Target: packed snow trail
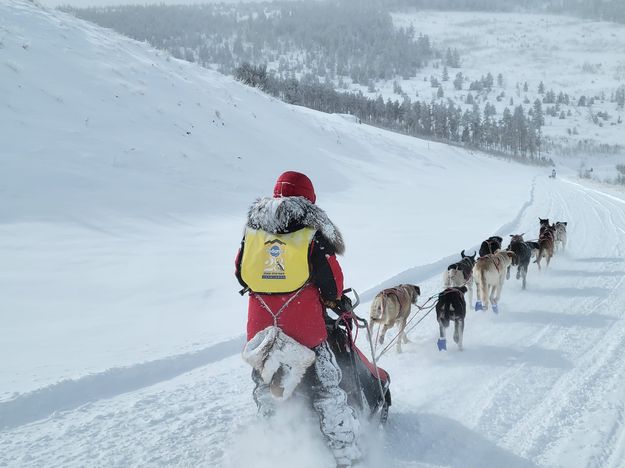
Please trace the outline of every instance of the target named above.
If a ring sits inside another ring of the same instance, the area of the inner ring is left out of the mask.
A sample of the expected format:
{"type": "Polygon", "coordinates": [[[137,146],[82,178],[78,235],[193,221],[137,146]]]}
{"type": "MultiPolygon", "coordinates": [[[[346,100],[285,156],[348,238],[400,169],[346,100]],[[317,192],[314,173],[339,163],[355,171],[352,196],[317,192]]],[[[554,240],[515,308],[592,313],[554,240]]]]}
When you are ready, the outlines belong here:
{"type": "MultiPolygon", "coordinates": [[[[555,256],[550,267],[539,273],[532,264],[526,292],[513,277],[504,285],[500,313],[469,311],[465,327],[465,352],[458,352],[451,342],[447,352],[438,352],[435,345],[437,327],[433,317],[414,330],[402,356],[390,351],[381,363],[392,375],[393,404],[388,425],[383,434],[369,436],[371,467],[380,462],[396,467],[451,466],[475,467],[482,466],[557,466],[620,467],[625,450],[625,404],[621,390],[625,379],[625,280],[625,212],[623,200],[567,181],[538,180],[533,203],[525,208],[514,230],[531,238],[538,233],[538,216],[568,221],[569,245],[555,256]]],[[[297,459],[301,466],[331,466],[331,461],[316,433],[314,418],[297,416],[297,428],[285,420],[265,424],[255,420],[248,369],[236,355],[163,382],[106,399],[97,399],[73,410],[57,412],[40,421],[11,428],[0,433],[0,465],[16,466],[85,465],[179,465],[242,466],[254,459],[258,466],[288,466],[297,459]],[[282,442],[278,459],[271,457],[273,449],[282,442]]],[[[425,297],[440,289],[440,274],[420,284],[425,297]]],[[[366,303],[359,312],[366,316],[366,303]]]]}

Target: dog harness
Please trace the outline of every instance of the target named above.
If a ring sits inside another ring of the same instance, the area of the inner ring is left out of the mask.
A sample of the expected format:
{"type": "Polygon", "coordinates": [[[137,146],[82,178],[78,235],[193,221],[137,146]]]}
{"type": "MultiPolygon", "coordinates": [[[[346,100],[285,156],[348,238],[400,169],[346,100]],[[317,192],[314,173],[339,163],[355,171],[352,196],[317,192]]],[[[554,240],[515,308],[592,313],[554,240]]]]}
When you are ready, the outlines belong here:
{"type": "Polygon", "coordinates": [[[494,256],[496,254],[488,254],[491,256],[484,256],[479,258],[478,261],[482,261],[487,260],[487,259],[492,261],[497,271],[500,272],[500,270],[498,262],[497,263],[498,258],[494,256]]]}
{"type": "Polygon", "coordinates": [[[394,295],[400,304],[402,303],[402,299],[410,299],[407,292],[399,288],[390,288],[383,290],[380,294],[380,295],[385,296],[389,296],[394,295]]]}

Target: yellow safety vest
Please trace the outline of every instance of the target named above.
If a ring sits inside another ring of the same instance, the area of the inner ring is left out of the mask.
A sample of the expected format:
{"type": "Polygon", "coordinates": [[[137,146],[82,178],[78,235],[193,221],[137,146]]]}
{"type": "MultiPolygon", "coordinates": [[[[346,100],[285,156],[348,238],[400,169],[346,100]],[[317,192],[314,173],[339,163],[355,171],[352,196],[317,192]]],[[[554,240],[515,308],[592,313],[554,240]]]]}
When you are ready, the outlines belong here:
{"type": "Polygon", "coordinates": [[[241,266],[241,277],[251,290],[258,293],[286,293],[295,291],[303,286],[308,280],[310,276],[310,270],[308,257],[310,244],[317,230],[309,228],[304,228],[294,232],[285,234],[273,234],[262,230],[258,230],[247,227],[245,233],[245,242],[241,266]]]}

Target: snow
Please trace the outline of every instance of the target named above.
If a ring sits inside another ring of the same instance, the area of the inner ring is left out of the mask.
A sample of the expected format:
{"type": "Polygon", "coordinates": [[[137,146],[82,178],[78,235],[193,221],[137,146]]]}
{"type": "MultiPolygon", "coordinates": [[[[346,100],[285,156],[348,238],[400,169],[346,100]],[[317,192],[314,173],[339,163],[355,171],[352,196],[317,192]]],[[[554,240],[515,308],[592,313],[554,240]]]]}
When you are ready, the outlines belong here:
{"type": "MultiPolygon", "coordinates": [[[[625,58],[621,52],[625,47],[625,25],[603,21],[594,21],[566,16],[524,13],[427,11],[397,12],[392,15],[396,27],[413,26],[416,32],[428,35],[438,50],[459,49],[462,68],[448,68],[449,81],[442,82],[443,67],[427,66],[414,79],[397,81],[411,99],[427,100],[436,99],[437,88],[430,87],[430,76],[437,77],[445,93],[445,99],[450,98],[465,108],[472,108],[464,104],[470,83],[491,73],[496,83],[487,100],[496,107],[500,118],[505,107],[513,108],[521,104],[528,110],[537,98],[545,97],[537,92],[540,81],[544,82],[546,91],[553,89],[557,95],[561,91],[571,96],[571,105],[562,105],[561,109],[572,114],[564,119],[546,116],[544,134],[567,147],[576,145],[579,141],[592,140],[597,143],[625,146],[625,131],[622,123],[617,123],[619,116],[625,119],[625,111],[609,100],[616,89],[625,83],[625,58]],[[602,96],[606,99],[598,99],[592,107],[592,113],[607,112],[609,118],[606,122],[600,119],[601,127],[591,121],[589,107],[577,107],[577,101],[583,94],[587,97],[602,96]],[[463,84],[463,91],[456,91],[452,83],[458,71],[470,79],[463,84]],[[497,84],[497,76],[501,73],[504,79],[503,87],[497,84]],[[524,82],[528,82],[528,92],[523,91],[524,82]],[[505,96],[499,101],[495,98],[503,92],[505,96]],[[575,129],[579,135],[567,133],[575,129]],[[530,103],[524,104],[526,96],[530,103]],[[515,104],[509,105],[511,97],[515,104]]],[[[401,100],[401,96],[393,93],[393,81],[377,84],[380,93],[386,98],[401,100]]],[[[484,99],[479,99],[480,109],[484,107],[484,99]]],[[[543,112],[551,105],[543,103],[543,112]]],[[[366,86],[362,88],[363,93],[367,94],[366,86]]],[[[472,91],[474,98],[479,93],[472,91]]],[[[588,156],[581,152],[580,157],[588,156]]]]}
{"type": "Polygon", "coordinates": [[[307,172],[315,185],[319,204],[343,233],[348,249],[341,259],[348,285],[363,293],[359,312],[366,317],[372,294],[388,283],[415,282],[423,292],[420,304],[440,290],[441,272],[465,249],[472,250],[489,235],[525,232],[528,239],[538,235],[538,216],[568,222],[569,247],[540,273],[531,264],[526,292],[514,278],[504,285],[499,314],[468,312],[463,351],[437,352],[437,322],[430,316],[408,334],[412,341],[400,356],[392,350],[381,359],[392,378],[393,405],[385,431],[367,430],[368,466],[415,467],[446,466],[576,466],[619,467],[625,454],[625,323],[623,319],[625,264],[625,193],[577,180],[573,171],[548,180],[547,171],[376,129],[346,119],[284,104],[222,76],[175,59],[108,31],[21,0],[0,3],[0,123],[3,139],[0,155],[0,317],[0,466],[333,466],[313,416],[294,402],[269,424],[255,419],[249,367],[241,359],[246,306],[232,272],[248,206],[256,197],[270,195],[276,175],[287,169],[307,172]]]}
{"type": "Polygon", "coordinates": [[[129,1],[115,0],[37,0],[42,6],[51,7],[65,6],[69,5],[75,7],[97,7],[123,5],[134,4],[142,5],[157,4],[177,5],[184,4],[197,4],[220,3],[231,4],[257,2],[265,1],[267,0],[247,0],[244,2],[241,0],[133,0],[129,1]]]}

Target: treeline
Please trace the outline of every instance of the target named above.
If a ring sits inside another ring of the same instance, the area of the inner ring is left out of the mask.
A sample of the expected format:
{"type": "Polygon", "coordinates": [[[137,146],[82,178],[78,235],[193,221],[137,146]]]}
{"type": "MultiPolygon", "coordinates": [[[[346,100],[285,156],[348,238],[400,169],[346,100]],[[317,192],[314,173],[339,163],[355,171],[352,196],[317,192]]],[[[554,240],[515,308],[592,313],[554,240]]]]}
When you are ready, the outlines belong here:
{"type": "Polygon", "coordinates": [[[405,79],[415,76],[417,71],[435,55],[427,36],[417,34],[413,28],[395,28],[387,6],[377,1],[324,1],[302,2],[279,1],[270,3],[209,4],[201,5],[140,5],[69,10],[79,17],[115,30],[135,39],[148,42],[158,48],[168,50],[173,56],[216,68],[229,75],[235,67],[245,62],[256,64],[269,63],[280,74],[311,72],[330,79],[349,77],[355,82],[365,85],[373,81],[401,76],[405,79]]]}
{"type": "Polygon", "coordinates": [[[246,84],[257,87],[286,102],[311,108],[324,112],[354,115],[362,122],[414,136],[423,137],[447,143],[458,144],[481,150],[504,153],[517,159],[545,165],[552,164],[551,160],[541,156],[541,127],[544,123],[540,102],[535,103],[534,108],[526,113],[521,105],[511,110],[506,107],[501,118],[497,120],[495,107],[487,103],[483,109],[474,103],[472,110],[463,110],[450,100],[412,102],[407,95],[401,100],[385,100],[380,95],[375,99],[365,96],[360,92],[342,93],[335,90],[331,83],[321,83],[316,76],[307,74],[300,81],[294,77],[282,78],[267,72],[267,67],[244,64],[235,70],[235,77],[246,84]]]}
{"type": "Polygon", "coordinates": [[[566,14],[574,14],[585,18],[611,21],[625,23],[625,0],[380,0],[387,2],[392,8],[412,8],[442,10],[508,12],[513,11],[566,14]]]}

